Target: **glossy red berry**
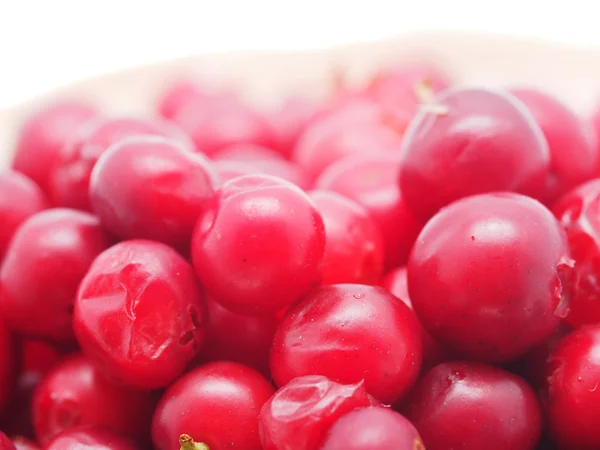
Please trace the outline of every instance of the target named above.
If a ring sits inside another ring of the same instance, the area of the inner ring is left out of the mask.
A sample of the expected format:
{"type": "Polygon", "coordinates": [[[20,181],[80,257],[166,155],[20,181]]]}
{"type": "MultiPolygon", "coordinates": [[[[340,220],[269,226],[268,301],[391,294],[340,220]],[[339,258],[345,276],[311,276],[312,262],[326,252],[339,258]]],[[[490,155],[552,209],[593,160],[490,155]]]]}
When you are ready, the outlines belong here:
{"type": "Polygon", "coordinates": [[[10,439],[1,431],[0,432],[0,450],[16,450],[16,448],[10,439]]]}
{"type": "Polygon", "coordinates": [[[22,334],[62,342],[73,341],[72,319],[74,298],[78,287],[94,258],[109,246],[109,238],[101,227],[98,219],[90,214],[68,209],[59,208],[42,211],[32,216],[22,224],[15,234],[7,251],[0,273],[0,306],[8,325],[22,334]]]}
{"type": "Polygon", "coordinates": [[[7,406],[9,398],[12,393],[12,389],[14,385],[14,381],[16,374],[16,361],[15,348],[13,338],[6,325],[2,322],[0,322],[0,414],[4,411],[7,406]]]}
{"type": "Polygon", "coordinates": [[[409,209],[403,195],[398,186],[397,179],[400,164],[394,156],[362,154],[354,157],[345,158],[333,164],[324,171],[315,183],[316,188],[335,191],[357,202],[366,208],[379,227],[383,238],[385,249],[385,266],[388,270],[407,263],[410,250],[423,225],[409,209]]]}
{"type": "Polygon", "coordinates": [[[425,107],[416,115],[406,133],[402,148],[399,181],[401,190],[410,208],[420,217],[429,218],[444,206],[460,198],[475,194],[497,191],[516,191],[536,197],[543,196],[549,164],[549,153],[547,144],[541,130],[523,104],[507,93],[485,89],[467,88],[458,88],[445,91],[436,98],[436,111],[425,107]]]}
{"type": "Polygon", "coordinates": [[[258,421],[260,409],[275,391],[265,378],[256,371],[238,363],[228,362],[214,362],[191,371],[171,385],[163,395],[155,411],[152,426],[152,438],[156,450],[179,450],[178,436],[185,433],[192,436],[195,441],[206,444],[210,450],[223,450],[233,448],[248,450],[262,450],[258,433],[258,421]]]}
{"type": "Polygon", "coordinates": [[[326,238],[325,252],[321,266],[321,277],[324,284],[350,283],[371,284],[376,284],[382,276],[384,260],[384,246],[379,228],[366,209],[357,203],[335,192],[322,190],[317,190],[308,193],[324,221],[326,238]]]}
{"type": "Polygon", "coordinates": [[[204,336],[205,304],[191,266],[173,249],[158,242],[139,240],[122,242],[110,248],[97,257],[81,283],[75,303],[74,329],[84,354],[94,362],[112,379],[136,388],[149,389],[164,387],[180,375],[198,352],[204,336]]]}
{"type": "Polygon", "coordinates": [[[207,292],[217,301],[232,311],[247,314],[274,314],[292,303],[319,281],[319,267],[324,253],[325,235],[322,218],[306,194],[297,187],[279,178],[263,175],[247,175],[232,180],[224,184],[218,193],[212,208],[207,209],[199,220],[194,233],[191,250],[195,269],[207,292]]]}
{"type": "Polygon", "coordinates": [[[81,127],[77,133],[62,149],[54,165],[50,169],[50,185],[49,194],[52,201],[59,205],[84,210],[90,210],[89,193],[89,182],[92,171],[98,159],[110,146],[123,139],[141,135],[159,136],[177,140],[191,150],[192,145],[184,134],[172,124],[155,119],[151,120],[146,120],[130,118],[100,118],[81,127]]]}
{"type": "Polygon", "coordinates": [[[81,427],[67,430],[56,436],[43,447],[43,450],[65,450],[69,449],[86,450],[136,450],[136,446],[126,439],[114,433],[101,428],[91,427],[81,427]]]}
{"type": "Polygon", "coordinates": [[[550,431],[561,449],[567,449],[590,450],[600,448],[600,430],[597,426],[600,420],[600,361],[598,357],[600,350],[600,325],[591,325],[574,331],[562,339],[554,350],[549,356],[546,371],[548,386],[546,408],[550,431]]]}
{"type": "Polygon", "coordinates": [[[295,378],[280,388],[262,407],[259,420],[259,430],[263,450],[307,450],[320,449],[328,430],[339,418],[356,409],[379,404],[367,392],[362,381],[352,384],[339,384],[323,376],[312,375],[295,378]]]}
{"type": "Polygon", "coordinates": [[[178,247],[189,245],[194,226],[198,218],[214,196],[217,175],[210,166],[208,160],[201,155],[192,153],[179,142],[159,137],[141,136],[121,141],[102,154],[94,168],[90,182],[90,201],[92,208],[107,229],[123,239],[139,238],[156,240],[178,247]]]}
{"type": "Polygon", "coordinates": [[[540,438],[541,432],[541,414],[538,402],[532,389],[520,377],[490,365],[472,362],[450,362],[438,365],[423,376],[406,400],[402,410],[417,429],[427,450],[447,450],[453,448],[468,450],[530,450],[534,449],[540,438]]]}
{"type": "Polygon", "coordinates": [[[277,329],[271,351],[271,373],[277,385],[282,386],[296,377],[307,375],[322,375],[341,383],[356,383],[363,379],[366,389],[371,395],[384,404],[393,404],[411,387],[418,375],[421,366],[422,352],[418,321],[408,307],[382,288],[353,284],[317,287],[288,311],[277,329]]]}
{"type": "Polygon", "coordinates": [[[37,387],[32,404],[32,411],[37,439],[43,444],[54,436],[70,428],[81,426],[92,426],[104,428],[139,441],[148,440],[153,409],[155,402],[152,393],[129,389],[111,382],[87,359],[79,354],[65,359],[51,370],[37,387]]]}
{"type": "Polygon", "coordinates": [[[426,450],[414,425],[402,415],[390,409],[379,407],[370,407],[356,410],[341,417],[330,429],[321,450],[398,450],[402,449],[411,450],[426,450]]]}
{"type": "Polygon", "coordinates": [[[48,207],[48,201],[39,186],[26,176],[19,172],[13,171],[8,171],[0,174],[0,222],[2,226],[0,229],[0,263],[9,244],[17,228],[30,216],[48,207]]]}
{"type": "Polygon", "coordinates": [[[533,199],[514,193],[493,193],[469,197],[456,202],[442,210],[428,222],[415,243],[408,266],[408,286],[413,307],[425,328],[437,339],[450,349],[468,358],[491,362],[504,362],[518,357],[550,336],[566,313],[571,292],[574,274],[564,233],[557,221],[545,207],[533,199]]]}
{"type": "Polygon", "coordinates": [[[14,170],[21,172],[30,178],[40,186],[44,192],[48,192],[49,170],[54,164],[57,157],[62,148],[83,125],[97,114],[96,110],[88,105],[71,101],[65,101],[48,105],[28,118],[20,130],[13,158],[12,166],[14,170]]]}

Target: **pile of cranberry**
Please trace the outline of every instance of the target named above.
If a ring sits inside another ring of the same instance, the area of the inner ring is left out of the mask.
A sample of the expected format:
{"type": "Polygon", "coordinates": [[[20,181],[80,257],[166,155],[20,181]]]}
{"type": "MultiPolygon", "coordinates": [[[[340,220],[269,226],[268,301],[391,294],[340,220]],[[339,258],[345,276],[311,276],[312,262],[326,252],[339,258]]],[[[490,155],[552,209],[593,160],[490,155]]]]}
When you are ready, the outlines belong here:
{"type": "Polygon", "coordinates": [[[239,95],[187,82],[175,83],[160,100],[154,117],[113,117],[83,103],[65,100],[35,111],[21,128],[10,170],[0,173],[0,449],[225,450],[600,450],[600,177],[600,120],[579,116],[552,95],[530,88],[499,89],[453,86],[439,69],[417,65],[384,70],[360,88],[339,87],[321,103],[289,98],[277,111],[263,112],[248,106],[239,95]]]}

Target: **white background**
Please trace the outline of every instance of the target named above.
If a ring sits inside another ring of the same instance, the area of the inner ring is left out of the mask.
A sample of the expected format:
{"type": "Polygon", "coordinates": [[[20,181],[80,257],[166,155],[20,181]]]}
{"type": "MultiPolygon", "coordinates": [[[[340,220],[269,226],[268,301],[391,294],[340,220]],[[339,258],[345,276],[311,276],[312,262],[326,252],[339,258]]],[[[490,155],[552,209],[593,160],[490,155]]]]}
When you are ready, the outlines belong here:
{"type": "Polygon", "coordinates": [[[556,2],[530,0],[477,1],[459,0],[368,0],[329,1],[325,0],[272,1],[262,0],[191,0],[187,1],[89,0],[0,0],[0,108],[13,104],[58,85],[82,78],[144,63],[204,52],[260,49],[311,48],[357,41],[379,39],[414,30],[447,29],[477,30],[545,38],[587,45],[600,45],[600,17],[592,0],[575,0],[556,2]]]}

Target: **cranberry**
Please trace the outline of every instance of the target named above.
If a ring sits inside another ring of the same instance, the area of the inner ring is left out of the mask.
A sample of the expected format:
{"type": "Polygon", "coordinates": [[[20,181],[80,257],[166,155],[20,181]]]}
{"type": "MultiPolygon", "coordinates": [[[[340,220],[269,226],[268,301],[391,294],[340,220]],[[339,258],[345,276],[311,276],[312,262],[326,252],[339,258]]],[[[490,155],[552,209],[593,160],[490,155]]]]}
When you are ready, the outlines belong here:
{"type": "Polygon", "coordinates": [[[15,446],[9,438],[1,431],[0,432],[0,450],[16,450],[15,446]]]}
{"type": "Polygon", "coordinates": [[[424,218],[430,217],[442,207],[460,198],[475,194],[502,190],[519,192],[538,197],[543,194],[549,162],[548,146],[540,129],[524,106],[510,94],[486,89],[462,88],[446,90],[436,98],[436,108],[443,108],[441,111],[424,108],[416,115],[406,133],[402,148],[399,184],[408,204],[415,213],[424,218]]]}
{"type": "Polygon", "coordinates": [[[492,362],[504,362],[518,357],[550,336],[566,312],[574,275],[564,233],[551,213],[536,200],[514,193],[493,193],[469,197],[456,202],[442,210],[428,222],[415,243],[408,266],[408,286],[414,309],[426,330],[447,347],[469,358],[492,362]]]}
{"type": "Polygon", "coordinates": [[[8,171],[0,174],[0,222],[3,226],[0,230],[0,262],[1,262],[5,252],[17,228],[30,216],[48,207],[48,203],[42,191],[34,182],[24,175],[15,171],[8,171]]]}
{"type": "Polygon", "coordinates": [[[423,376],[406,400],[403,410],[418,430],[427,450],[445,450],[454,448],[466,450],[530,450],[534,449],[541,436],[541,413],[535,394],[525,381],[515,375],[501,369],[481,363],[469,362],[450,362],[438,365],[423,376]]]}
{"type": "Polygon", "coordinates": [[[598,356],[600,349],[600,325],[591,325],[574,331],[562,339],[548,358],[546,375],[548,383],[547,402],[546,407],[550,431],[561,448],[567,449],[588,450],[600,448],[600,431],[597,426],[600,420],[600,363],[598,356]]]}
{"type": "Polygon", "coordinates": [[[383,241],[379,229],[365,208],[353,201],[334,192],[321,190],[309,193],[324,221],[326,237],[325,253],[321,267],[322,282],[326,284],[351,283],[376,284],[382,275],[384,259],[384,250],[383,241]]]}
{"type": "Polygon", "coordinates": [[[191,267],[177,252],[165,245],[154,241],[133,240],[122,242],[110,248],[97,257],[81,283],[75,303],[74,328],[79,342],[85,354],[113,379],[136,388],[151,389],[166,386],[183,372],[187,365],[198,353],[204,334],[205,303],[191,267]]]}
{"type": "Polygon", "coordinates": [[[72,428],[65,431],[56,436],[42,448],[45,450],[65,450],[69,449],[86,450],[136,450],[136,447],[128,440],[112,432],[100,428],[92,427],[82,427],[80,428],[72,428]]]}
{"type": "Polygon", "coordinates": [[[579,277],[579,285],[569,305],[569,313],[565,320],[574,327],[600,322],[600,285],[598,281],[600,273],[600,179],[587,182],[568,193],[555,204],[553,211],[563,227],[566,231],[572,256],[575,260],[575,269],[579,277]]]}
{"type": "Polygon", "coordinates": [[[417,431],[410,421],[396,412],[382,407],[370,407],[353,411],[340,418],[330,429],[326,440],[320,450],[398,450],[402,449],[411,450],[426,450],[417,431]]]}
{"type": "MultiPolygon", "coordinates": [[[[448,359],[449,355],[447,350],[436,340],[429,333],[420,323],[420,331],[423,350],[423,354],[422,371],[428,370],[439,363],[448,359]]],[[[408,293],[407,272],[406,267],[400,267],[386,274],[382,282],[382,287],[398,298],[412,310],[414,309],[408,293]]]]}
{"type": "Polygon", "coordinates": [[[274,130],[276,138],[276,147],[283,156],[287,158],[291,157],[295,146],[300,137],[308,125],[309,125],[319,109],[317,103],[301,98],[290,98],[281,105],[270,117],[271,124],[274,130]]]}
{"type": "Polygon", "coordinates": [[[90,202],[94,211],[100,218],[104,226],[116,235],[124,239],[139,238],[152,239],[180,247],[188,245],[197,219],[214,195],[216,176],[206,159],[202,155],[189,152],[181,144],[158,137],[143,136],[126,139],[114,145],[100,157],[93,170],[90,182],[90,202]]]}
{"type": "Polygon", "coordinates": [[[423,225],[408,208],[403,195],[398,186],[397,177],[399,166],[397,159],[392,156],[376,155],[358,155],[338,161],[325,170],[316,182],[317,188],[335,191],[363,205],[369,212],[380,228],[384,242],[385,250],[385,268],[391,269],[407,262],[410,250],[423,225]]]}
{"type": "Polygon", "coordinates": [[[355,384],[339,384],[323,376],[313,375],[295,378],[281,388],[265,403],[260,412],[259,425],[260,437],[264,450],[311,450],[320,448],[328,430],[334,422],[344,415],[355,409],[378,404],[366,391],[363,381],[359,381],[355,384]]]}
{"type": "Polygon", "coordinates": [[[16,369],[15,365],[15,351],[13,339],[8,329],[3,322],[0,322],[0,414],[6,408],[9,397],[12,391],[16,369]]]}
{"type": "Polygon", "coordinates": [[[207,364],[188,373],[171,385],[164,394],[155,411],[152,427],[152,439],[157,450],[179,450],[178,437],[185,432],[197,441],[206,444],[210,450],[222,450],[234,447],[246,450],[262,450],[258,434],[258,421],[260,409],[274,392],[273,388],[265,378],[257,372],[241,364],[230,362],[217,362],[207,364]]]}
{"type": "Polygon", "coordinates": [[[96,217],[87,213],[66,209],[50,209],[35,214],[25,221],[15,234],[8,249],[0,273],[0,305],[7,323],[18,332],[34,337],[45,338],[63,342],[73,340],[72,320],[73,304],[77,288],[95,257],[109,245],[109,240],[96,217]]]}
{"type": "Polygon", "coordinates": [[[32,409],[36,434],[40,442],[44,443],[60,432],[78,426],[98,426],[122,435],[142,440],[148,436],[154,403],[153,397],[150,393],[132,390],[112,383],[87,359],[79,354],[65,359],[48,373],[36,389],[32,405],[32,409]]]}
{"type": "Polygon", "coordinates": [[[169,123],[156,120],[145,120],[129,118],[100,118],[82,127],[78,132],[63,148],[55,164],[50,170],[50,197],[56,204],[82,210],[90,210],[89,193],[89,182],[92,171],[99,157],[112,145],[125,138],[142,135],[158,136],[171,138],[180,142],[188,148],[192,145],[182,132],[169,123]]]}
{"type": "Polygon", "coordinates": [[[322,218],[306,194],[295,186],[279,178],[263,175],[247,175],[232,180],[224,184],[218,193],[212,208],[207,210],[199,220],[192,241],[192,253],[195,270],[206,289],[216,301],[234,312],[248,314],[273,314],[295,301],[319,280],[319,269],[325,246],[325,234],[322,218]]]}
{"type": "Polygon", "coordinates": [[[409,389],[416,379],[421,366],[422,353],[418,322],[410,309],[382,288],[369,286],[347,284],[318,287],[288,311],[277,329],[271,351],[271,373],[277,385],[282,386],[297,376],[319,374],[341,383],[355,383],[364,379],[366,390],[384,404],[393,404],[409,389]]]}
{"type": "Polygon", "coordinates": [[[19,134],[15,150],[12,166],[16,171],[22,172],[38,184],[47,193],[48,187],[49,168],[53,166],[61,149],[80,127],[97,114],[95,109],[87,105],[70,101],[65,101],[48,105],[35,113],[25,122],[19,134]]]}
{"type": "Polygon", "coordinates": [[[21,436],[14,437],[12,442],[15,447],[16,450],[40,450],[40,447],[35,442],[31,440],[21,436]]]}

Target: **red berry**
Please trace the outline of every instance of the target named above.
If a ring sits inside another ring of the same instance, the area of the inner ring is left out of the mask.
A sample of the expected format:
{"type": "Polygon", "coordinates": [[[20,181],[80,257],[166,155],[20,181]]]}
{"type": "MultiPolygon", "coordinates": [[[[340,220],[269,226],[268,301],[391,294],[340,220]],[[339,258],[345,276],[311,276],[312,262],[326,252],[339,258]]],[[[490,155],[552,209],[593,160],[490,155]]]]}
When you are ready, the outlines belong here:
{"type": "Polygon", "coordinates": [[[29,336],[50,339],[61,342],[68,342],[74,339],[72,327],[73,304],[77,288],[95,257],[109,246],[109,240],[96,217],[90,214],[68,209],[50,209],[35,214],[25,221],[15,234],[8,249],[0,273],[0,305],[7,323],[15,330],[29,336]]]}
{"type": "Polygon", "coordinates": [[[190,102],[200,102],[210,95],[203,88],[193,81],[184,79],[175,82],[166,90],[158,100],[157,111],[163,117],[172,120],[173,118],[182,107],[183,104],[190,102]]]}
{"type": "Polygon", "coordinates": [[[429,218],[442,207],[460,198],[475,194],[496,191],[516,191],[539,197],[544,191],[549,162],[548,146],[541,131],[523,104],[507,93],[485,89],[463,88],[446,90],[436,98],[436,107],[443,111],[433,111],[429,108],[423,108],[415,117],[406,133],[401,152],[400,187],[410,208],[421,217],[429,218]]]}
{"type": "Polygon", "coordinates": [[[391,156],[363,154],[343,159],[333,164],[325,170],[316,182],[316,188],[335,191],[357,202],[366,208],[379,227],[384,241],[385,251],[385,268],[391,269],[407,262],[410,250],[423,225],[408,208],[397,182],[399,164],[396,157],[391,156]]]}
{"type": "Polygon", "coordinates": [[[241,176],[260,173],[260,171],[249,162],[222,160],[224,161],[213,161],[212,166],[216,172],[221,183],[221,187],[225,183],[233,179],[241,176]]]}
{"type": "Polygon", "coordinates": [[[268,159],[281,160],[286,160],[279,153],[269,148],[260,145],[245,143],[240,143],[229,146],[219,151],[211,157],[213,160],[220,161],[236,161],[251,162],[260,161],[268,159]]]}
{"type": "Polygon", "coordinates": [[[0,414],[4,411],[6,407],[13,388],[16,369],[15,352],[13,339],[8,329],[4,323],[0,321],[0,414]]]}
{"type": "Polygon", "coordinates": [[[15,170],[25,174],[40,186],[44,191],[48,193],[49,168],[53,166],[63,146],[77,131],[80,127],[97,114],[95,109],[87,105],[74,102],[68,101],[49,105],[37,112],[27,119],[19,133],[14,155],[12,166],[15,170]]]}
{"type": "Polygon", "coordinates": [[[0,263],[12,237],[19,226],[30,216],[48,207],[48,202],[40,188],[34,182],[24,175],[15,171],[8,171],[0,174],[0,222],[2,226],[0,229],[0,263]]]}
{"type": "Polygon", "coordinates": [[[123,139],[135,136],[144,135],[157,136],[171,138],[180,142],[188,148],[192,146],[187,137],[178,129],[169,123],[156,120],[145,120],[129,118],[114,118],[110,119],[100,118],[82,127],[62,149],[54,165],[50,170],[50,198],[58,205],[85,210],[90,210],[89,193],[89,184],[91,173],[98,159],[110,146],[123,139]]]}
{"type": "Polygon", "coordinates": [[[40,450],[40,447],[33,441],[21,436],[14,437],[12,442],[14,445],[16,450],[40,450]]]}
{"type": "Polygon", "coordinates": [[[180,247],[188,245],[197,219],[214,196],[214,188],[217,176],[202,155],[189,152],[182,144],[159,137],[140,136],[124,140],[114,145],[100,157],[93,170],[90,182],[90,201],[92,208],[107,229],[123,239],[142,238],[155,240],[180,247]]]}
{"type": "Polygon", "coordinates": [[[281,105],[270,117],[270,121],[275,133],[276,141],[276,148],[285,158],[290,158],[293,152],[295,146],[299,138],[315,116],[319,108],[315,102],[300,98],[290,98],[281,105]]]}
{"type": "Polygon", "coordinates": [[[118,435],[104,429],[93,427],[82,427],[69,429],[56,436],[42,448],[45,450],[136,450],[136,447],[128,440],[118,435]]]}
{"type": "Polygon", "coordinates": [[[492,362],[503,362],[516,358],[549,337],[556,328],[567,309],[573,271],[564,234],[557,221],[545,207],[533,199],[515,193],[494,193],[469,197],[456,202],[442,210],[428,222],[415,243],[408,266],[408,286],[414,309],[427,331],[449,348],[469,358],[492,362]]]}
{"type": "Polygon", "coordinates": [[[325,234],[322,218],[306,194],[295,186],[279,178],[263,175],[246,175],[225,183],[218,193],[212,208],[207,210],[199,220],[194,233],[192,244],[192,254],[195,269],[206,290],[217,301],[234,312],[248,314],[273,314],[295,301],[319,280],[319,269],[325,246],[325,234]]]}
{"type": "Polygon", "coordinates": [[[338,420],[330,429],[321,450],[403,450],[426,450],[417,431],[411,422],[398,413],[386,408],[378,407],[370,407],[356,410],[347,414],[338,420]]]}
{"type": "Polygon", "coordinates": [[[598,356],[600,352],[600,325],[591,325],[574,331],[562,339],[548,358],[546,374],[548,383],[547,402],[546,408],[549,424],[549,429],[561,449],[591,450],[600,448],[600,430],[597,425],[600,421],[600,364],[598,356]]]}
{"type": "Polygon", "coordinates": [[[348,284],[318,287],[288,311],[277,329],[271,351],[271,373],[277,385],[282,386],[295,377],[318,374],[340,383],[355,383],[364,380],[367,391],[384,404],[393,404],[411,387],[418,375],[421,365],[422,353],[418,321],[408,307],[382,288],[368,286],[348,284]]]}
{"type": "Polygon", "coordinates": [[[323,284],[350,283],[375,284],[380,280],[383,271],[384,255],[383,241],[379,229],[365,208],[353,201],[331,191],[318,190],[308,193],[324,220],[326,239],[325,252],[321,268],[321,275],[323,284]]]}
{"type": "Polygon", "coordinates": [[[32,404],[32,410],[36,435],[41,443],[47,442],[52,437],[68,429],[79,426],[95,426],[105,428],[121,435],[130,437],[142,441],[148,437],[153,409],[155,405],[153,395],[146,392],[132,390],[112,383],[87,359],[79,354],[65,359],[48,373],[36,389],[32,404]]]}
{"type": "Polygon", "coordinates": [[[257,372],[243,365],[231,362],[217,362],[207,364],[188,373],[171,385],[164,394],[155,411],[152,426],[152,438],[156,450],[179,450],[178,438],[182,434],[189,434],[198,442],[206,444],[210,450],[221,450],[235,448],[246,450],[262,450],[258,434],[258,421],[260,409],[274,392],[273,388],[265,378],[257,372]]]}
{"type": "Polygon", "coordinates": [[[450,362],[441,364],[427,372],[417,384],[405,402],[403,410],[419,432],[427,450],[445,450],[457,448],[464,450],[533,450],[541,436],[541,412],[534,392],[520,377],[493,366],[472,362],[450,362]]]}
{"type": "Polygon", "coordinates": [[[319,449],[331,425],[341,417],[355,409],[379,404],[367,392],[362,381],[352,384],[339,384],[323,376],[313,375],[295,378],[278,390],[262,407],[259,420],[259,430],[263,450],[310,450],[319,449]]]}
{"type": "Polygon", "coordinates": [[[16,450],[16,448],[10,439],[1,431],[0,432],[0,450],[16,450]]]}
{"type": "Polygon", "coordinates": [[[133,240],[122,242],[110,248],[97,257],[81,283],[75,303],[74,328],[79,342],[85,354],[113,379],[136,388],[151,389],[166,386],[182,373],[188,364],[198,353],[204,334],[205,303],[191,267],[176,251],[165,245],[154,241],[133,240]]]}

